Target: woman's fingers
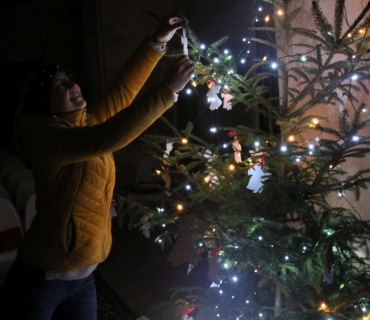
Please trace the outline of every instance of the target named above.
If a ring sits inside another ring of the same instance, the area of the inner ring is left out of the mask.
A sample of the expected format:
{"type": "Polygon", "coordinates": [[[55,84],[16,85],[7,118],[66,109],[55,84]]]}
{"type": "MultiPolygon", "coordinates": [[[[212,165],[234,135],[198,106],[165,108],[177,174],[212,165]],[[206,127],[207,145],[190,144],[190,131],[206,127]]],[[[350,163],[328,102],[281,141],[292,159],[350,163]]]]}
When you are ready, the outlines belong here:
{"type": "Polygon", "coordinates": [[[181,91],[188,82],[194,73],[194,64],[190,61],[188,56],[182,56],[173,63],[169,67],[166,72],[165,79],[165,83],[175,92],[181,91]]]}

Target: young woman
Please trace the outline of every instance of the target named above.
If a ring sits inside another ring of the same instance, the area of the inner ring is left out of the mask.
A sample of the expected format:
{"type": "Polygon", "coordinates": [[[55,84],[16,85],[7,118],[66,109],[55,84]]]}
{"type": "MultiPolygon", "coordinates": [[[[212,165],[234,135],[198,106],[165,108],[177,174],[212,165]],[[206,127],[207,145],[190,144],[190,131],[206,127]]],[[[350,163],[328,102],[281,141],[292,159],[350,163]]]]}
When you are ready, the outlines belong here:
{"type": "Polygon", "coordinates": [[[33,320],[65,319],[72,320],[96,320],[96,297],[94,281],[92,274],[96,267],[107,258],[112,244],[110,209],[115,179],[115,168],[112,153],[128,144],[146,129],[174,103],[174,94],[186,85],[194,71],[194,67],[187,56],[182,56],[167,70],[164,80],[139,98],[133,101],[166,49],[166,44],[178,29],[187,23],[176,14],[169,14],[164,17],[155,33],[144,41],[121,70],[116,81],[99,102],[87,107],[79,86],[55,65],[46,64],[34,72],[29,81],[22,106],[17,117],[15,138],[17,150],[32,166],[35,184],[37,214],[18,251],[18,257],[9,272],[3,288],[3,301],[0,318],[4,320],[26,319],[33,320]]]}

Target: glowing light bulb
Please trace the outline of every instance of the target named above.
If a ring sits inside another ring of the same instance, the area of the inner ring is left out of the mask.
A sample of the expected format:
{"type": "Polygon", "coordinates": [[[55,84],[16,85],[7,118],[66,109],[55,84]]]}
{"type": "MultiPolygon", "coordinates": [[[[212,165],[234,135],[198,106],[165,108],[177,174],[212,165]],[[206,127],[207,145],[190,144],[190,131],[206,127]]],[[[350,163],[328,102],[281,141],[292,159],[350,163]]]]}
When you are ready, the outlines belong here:
{"type": "Polygon", "coordinates": [[[239,61],[243,64],[246,62],[245,58],[243,58],[239,61]]]}
{"type": "Polygon", "coordinates": [[[350,38],[352,37],[352,34],[350,33],[348,33],[347,37],[350,38]]]}
{"type": "Polygon", "coordinates": [[[277,12],[278,15],[281,16],[284,14],[283,10],[281,9],[280,8],[277,12]]]}
{"type": "Polygon", "coordinates": [[[267,60],[267,56],[264,56],[262,60],[265,61],[267,60]]]}
{"type": "Polygon", "coordinates": [[[191,185],[186,185],[185,189],[186,187],[186,190],[191,190],[191,185]]]}
{"type": "Polygon", "coordinates": [[[206,48],[205,44],[200,44],[200,49],[203,50],[206,48]]]}
{"type": "Polygon", "coordinates": [[[262,7],[259,7],[258,10],[259,11],[261,12],[263,9],[262,7]]]}
{"type": "Polygon", "coordinates": [[[181,204],[177,204],[177,206],[176,207],[178,211],[182,211],[184,208],[185,207],[181,204]]]}
{"type": "Polygon", "coordinates": [[[181,142],[183,143],[181,144],[187,144],[188,142],[189,141],[185,138],[182,138],[181,142]]]}
{"type": "Polygon", "coordinates": [[[204,179],[204,181],[205,183],[209,183],[211,179],[209,176],[206,176],[204,179]]]}
{"type": "Polygon", "coordinates": [[[225,55],[229,54],[229,50],[227,49],[225,49],[224,52],[225,55]]]}
{"type": "Polygon", "coordinates": [[[319,122],[319,119],[317,118],[312,118],[312,124],[313,122],[316,126],[319,122]]]}
{"type": "Polygon", "coordinates": [[[280,148],[282,152],[286,152],[288,150],[287,146],[281,146],[281,148],[280,148]]]}
{"type": "Polygon", "coordinates": [[[235,169],[235,165],[234,164],[230,164],[229,167],[229,168],[230,171],[234,171],[235,169]]]}
{"type": "Polygon", "coordinates": [[[238,280],[239,279],[235,276],[232,278],[234,282],[237,282],[238,280]]]}
{"type": "Polygon", "coordinates": [[[262,238],[264,237],[260,236],[259,235],[258,240],[262,241],[264,239],[262,238]]]}
{"type": "Polygon", "coordinates": [[[358,80],[358,75],[355,74],[351,76],[351,80],[355,81],[358,80]]]}
{"type": "Polygon", "coordinates": [[[210,131],[214,133],[217,132],[217,128],[216,127],[212,127],[211,129],[210,127],[210,131]]]}
{"type": "Polygon", "coordinates": [[[219,63],[220,59],[219,61],[219,58],[215,57],[217,58],[214,58],[213,60],[215,63],[219,63]]]}
{"type": "Polygon", "coordinates": [[[188,95],[192,93],[192,91],[189,87],[187,90],[186,88],[186,92],[185,90],[186,94],[188,94],[188,95]]]}
{"type": "Polygon", "coordinates": [[[325,303],[321,303],[319,310],[326,310],[328,308],[326,304],[325,303]]]}
{"type": "Polygon", "coordinates": [[[352,140],[356,142],[359,141],[360,138],[359,137],[355,135],[355,136],[352,137],[352,140]]]}
{"type": "Polygon", "coordinates": [[[290,135],[288,138],[288,141],[293,142],[295,139],[294,135],[290,135]]]}
{"type": "Polygon", "coordinates": [[[307,57],[308,56],[304,55],[300,57],[300,59],[302,62],[306,62],[307,61],[307,57]]]}
{"type": "Polygon", "coordinates": [[[268,14],[265,18],[265,22],[269,22],[270,21],[270,17],[268,14]]]}
{"type": "Polygon", "coordinates": [[[260,142],[259,141],[255,141],[254,144],[254,146],[258,148],[260,146],[260,142]]]}
{"type": "Polygon", "coordinates": [[[271,65],[272,68],[275,69],[278,67],[278,64],[275,62],[274,61],[271,65]]]}

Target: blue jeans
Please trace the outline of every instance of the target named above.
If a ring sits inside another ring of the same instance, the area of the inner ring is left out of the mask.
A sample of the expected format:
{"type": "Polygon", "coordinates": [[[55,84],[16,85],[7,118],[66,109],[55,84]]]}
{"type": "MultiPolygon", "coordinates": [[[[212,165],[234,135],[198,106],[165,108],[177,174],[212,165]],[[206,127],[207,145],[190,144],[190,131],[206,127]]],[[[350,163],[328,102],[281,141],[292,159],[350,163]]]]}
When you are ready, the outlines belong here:
{"type": "Polygon", "coordinates": [[[83,279],[70,281],[58,280],[45,280],[43,270],[34,268],[16,259],[8,274],[3,287],[3,295],[1,303],[0,315],[0,319],[5,320],[97,320],[97,315],[96,289],[93,275],[83,279]]]}

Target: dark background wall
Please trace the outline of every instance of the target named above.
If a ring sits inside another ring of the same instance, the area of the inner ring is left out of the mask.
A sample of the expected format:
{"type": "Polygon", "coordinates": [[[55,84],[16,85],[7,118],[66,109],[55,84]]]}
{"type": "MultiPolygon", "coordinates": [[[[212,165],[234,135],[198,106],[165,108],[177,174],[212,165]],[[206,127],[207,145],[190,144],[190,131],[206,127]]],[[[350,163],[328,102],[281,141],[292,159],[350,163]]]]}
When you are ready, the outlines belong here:
{"type": "MultiPolygon", "coordinates": [[[[26,76],[37,62],[44,61],[61,64],[64,68],[75,75],[88,102],[99,96],[107,85],[112,82],[120,68],[143,39],[154,31],[158,21],[147,12],[151,12],[160,17],[167,12],[182,12],[189,19],[190,25],[201,41],[208,45],[227,34],[230,38],[225,46],[235,52],[241,49],[243,45],[241,39],[249,34],[248,28],[258,1],[232,0],[228,1],[220,0],[207,1],[203,0],[139,0],[133,1],[107,0],[3,0],[0,5],[0,84],[1,92],[0,147],[12,151],[11,137],[14,114],[18,104],[21,88],[26,76]]],[[[196,133],[207,136],[211,125],[223,118],[225,111],[211,112],[203,102],[195,95],[188,96],[182,95],[178,102],[166,115],[173,124],[181,128],[188,122],[197,119],[195,125],[196,133]]],[[[137,162],[148,151],[139,139],[123,149],[115,153],[117,168],[117,187],[126,190],[131,187],[137,162]]],[[[170,59],[164,57],[149,80],[147,86],[159,81],[170,59]]],[[[238,120],[244,124],[258,126],[259,119],[250,114],[245,114],[243,110],[235,113],[238,120]]],[[[147,131],[159,133],[163,128],[162,122],[158,121],[147,131]]],[[[171,45],[177,45],[176,40],[171,45]]]]}

